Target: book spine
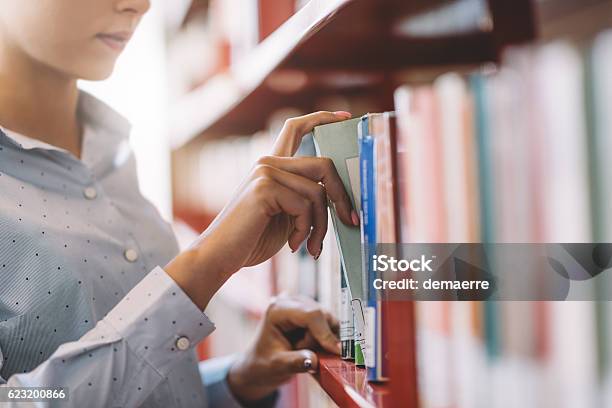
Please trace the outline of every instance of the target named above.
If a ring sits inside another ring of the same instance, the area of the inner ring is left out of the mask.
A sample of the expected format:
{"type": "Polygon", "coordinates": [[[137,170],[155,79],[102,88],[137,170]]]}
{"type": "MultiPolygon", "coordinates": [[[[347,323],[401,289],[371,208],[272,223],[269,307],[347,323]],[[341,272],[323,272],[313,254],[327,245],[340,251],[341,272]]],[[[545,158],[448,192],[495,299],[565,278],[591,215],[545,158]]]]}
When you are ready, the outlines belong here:
{"type": "Polygon", "coordinates": [[[354,317],[355,327],[355,346],[354,350],[355,356],[355,364],[360,367],[365,367],[365,357],[364,353],[365,343],[365,319],[366,319],[364,306],[360,298],[353,298],[351,302],[354,317]]]}
{"type": "Polygon", "coordinates": [[[376,291],[371,288],[376,275],[369,261],[376,252],[376,205],[374,161],[374,140],[369,131],[370,123],[368,114],[361,119],[359,130],[360,166],[361,194],[361,230],[363,249],[362,254],[363,270],[366,275],[366,287],[364,292],[367,299],[365,314],[365,326],[366,330],[365,343],[365,362],[367,370],[367,380],[376,382],[385,380],[382,374],[382,347],[381,324],[381,310],[376,291]]]}
{"type": "MultiPolygon", "coordinates": [[[[479,184],[481,199],[480,204],[482,219],[480,236],[483,243],[495,242],[493,208],[493,184],[491,177],[493,166],[491,162],[490,129],[488,107],[488,99],[485,76],[478,74],[470,76],[470,85],[474,98],[474,117],[477,145],[479,184]]],[[[487,301],[483,303],[484,331],[487,353],[490,360],[495,360],[500,354],[499,323],[497,302],[487,301]]]]}
{"type": "Polygon", "coordinates": [[[353,360],[355,357],[354,351],[355,347],[354,334],[354,318],[351,306],[351,298],[350,293],[342,266],[340,265],[341,272],[340,299],[340,325],[341,355],[342,359],[349,360],[353,360]]]}

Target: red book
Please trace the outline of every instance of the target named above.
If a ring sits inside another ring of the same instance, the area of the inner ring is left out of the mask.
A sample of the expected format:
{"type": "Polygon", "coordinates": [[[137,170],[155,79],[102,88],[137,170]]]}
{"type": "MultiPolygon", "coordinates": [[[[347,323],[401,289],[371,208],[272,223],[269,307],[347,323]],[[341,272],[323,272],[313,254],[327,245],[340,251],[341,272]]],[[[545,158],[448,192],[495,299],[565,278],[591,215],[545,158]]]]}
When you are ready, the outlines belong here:
{"type": "Polygon", "coordinates": [[[259,41],[262,41],[279,27],[289,18],[295,13],[295,0],[259,0],[259,41]]]}

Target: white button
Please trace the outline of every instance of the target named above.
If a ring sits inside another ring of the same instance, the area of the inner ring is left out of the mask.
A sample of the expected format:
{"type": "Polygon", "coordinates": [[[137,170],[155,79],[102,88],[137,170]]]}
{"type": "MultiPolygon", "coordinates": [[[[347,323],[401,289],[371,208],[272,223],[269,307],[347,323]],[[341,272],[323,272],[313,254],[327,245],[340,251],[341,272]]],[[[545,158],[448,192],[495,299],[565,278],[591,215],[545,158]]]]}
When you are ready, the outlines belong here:
{"type": "Polygon", "coordinates": [[[181,337],[179,337],[176,341],[176,346],[179,350],[183,351],[187,350],[190,346],[190,341],[187,337],[183,336],[181,337]]]}
{"type": "Polygon", "coordinates": [[[95,188],[93,187],[86,187],[83,193],[86,198],[90,200],[92,200],[96,198],[97,196],[97,192],[95,188]]]}
{"type": "Polygon", "coordinates": [[[137,261],[139,256],[137,251],[131,248],[124,250],[124,255],[125,259],[129,262],[133,262],[137,261]]]}

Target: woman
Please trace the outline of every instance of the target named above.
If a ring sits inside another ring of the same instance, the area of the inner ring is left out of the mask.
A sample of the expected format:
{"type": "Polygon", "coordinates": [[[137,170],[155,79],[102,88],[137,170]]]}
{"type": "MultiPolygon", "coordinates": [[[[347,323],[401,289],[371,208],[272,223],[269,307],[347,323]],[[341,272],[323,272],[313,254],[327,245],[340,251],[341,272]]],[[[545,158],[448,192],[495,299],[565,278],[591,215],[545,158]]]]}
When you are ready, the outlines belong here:
{"type": "Polygon", "coordinates": [[[64,387],[69,397],[60,406],[163,407],[273,405],[276,388],[295,373],[317,369],[317,357],[310,349],[317,347],[338,353],[337,322],[313,302],[303,299],[278,298],[269,309],[248,352],[214,373],[203,366],[204,387],[192,348],[215,328],[202,312],[216,291],[240,268],[266,261],[286,243],[295,251],[305,240],[311,256],[318,258],[327,226],[326,200],[333,201],[343,222],[357,226],[358,219],[330,160],[293,157],[302,136],[316,125],[347,119],[351,114],[322,112],[288,120],[273,148],[273,155],[260,159],[231,202],[190,248],[179,254],[169,227],[137,190],[134,158],[127,145],[128,127],[124,120],[92,97],[77,90],[76,79],[102,80],[110,75],[116,59],[149,6],[149,0],[5,0],[0,3],[0,211],[0,382],[6,387],[64,387]]]}

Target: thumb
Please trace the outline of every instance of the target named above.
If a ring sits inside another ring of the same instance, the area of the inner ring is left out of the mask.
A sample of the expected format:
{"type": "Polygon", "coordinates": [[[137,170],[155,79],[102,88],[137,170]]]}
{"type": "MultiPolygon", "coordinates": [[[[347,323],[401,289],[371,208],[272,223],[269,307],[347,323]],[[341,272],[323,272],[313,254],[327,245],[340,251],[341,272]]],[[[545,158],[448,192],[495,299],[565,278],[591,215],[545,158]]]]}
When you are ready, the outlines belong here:
{"type": "Polygon", "coordinates": [[[290,375],[299,373],[312,372],[318,370],[318,359],[316,354],[310,350],[304,349],[303,350],[287,351],[279,352],[277,358],[281,370],[290,375]]]}
{"type": "Polygon", "coordinates": [[[304,135],[308,132],[312,131],[315,126],[336,122],[348,119],[352,117],[351,113],[343,111],[334,112],[320,111],[306,115],[289,119],[285,124],[273,148],[273,156],[289,157],[293,156],[296,152],[304,135]]]}

